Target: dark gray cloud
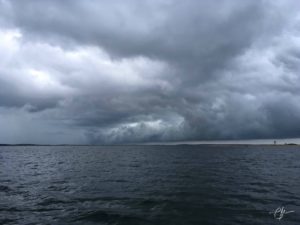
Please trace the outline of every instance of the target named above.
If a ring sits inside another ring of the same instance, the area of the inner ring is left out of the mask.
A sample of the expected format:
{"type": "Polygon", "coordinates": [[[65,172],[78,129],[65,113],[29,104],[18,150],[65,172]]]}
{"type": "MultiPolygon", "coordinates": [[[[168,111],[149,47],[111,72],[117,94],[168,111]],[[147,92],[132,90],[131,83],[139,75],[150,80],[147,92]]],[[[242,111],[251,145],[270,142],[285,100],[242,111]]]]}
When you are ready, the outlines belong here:
{"type": "Polygon", "coordinates": [[[23,29],[31,39],[33,34],[43,41],[46,37],[49,41],[64,40],[60,43],[63,47],[68,40],[74,41],[78,44],[93,45],[100,46],[108,51],[113,57],[127,57],[144,56],[168,62],[177,68],[181,80],[190,80],[192,84],[215,75],[215,71],[224,67],[234,57],[239,54],[253,42],[264,29],[273,29],[264,23],[264,19],[272,19],[267,10],[273,5],[269,4],[263,5],[263,1],[245,1],[241,2],[235,1],[187,1],[183,2],[175,1],[104,1],[100,4],[96,1],[45,1],[41,2],[33,0],[24,2],[12,1],[11,7],[15,10],[10,19],[19,27],[23,29]]]}
{"type": "Polygon", "coordinates": [[[3,122],[5,118],[15,119],[18,129],[18,135],[9,138],[0,132],[0,141],[10,140],[12,142],[34,142],[117,143],[230,139],[299,137],[300,132],[296,125],[300,122],[299,91],[299,39],[300,5],[293,1],[249,1],[226,0],[222,1],[181,1],[171,0],[139,1],[135,0],[125,1],[88,1],[30,0],[26,1],[0,0],[0,110],[3,122]],[[27,124],[30,117],[33,124],[31,129],[22,129],[23,125],[27,124]]]}

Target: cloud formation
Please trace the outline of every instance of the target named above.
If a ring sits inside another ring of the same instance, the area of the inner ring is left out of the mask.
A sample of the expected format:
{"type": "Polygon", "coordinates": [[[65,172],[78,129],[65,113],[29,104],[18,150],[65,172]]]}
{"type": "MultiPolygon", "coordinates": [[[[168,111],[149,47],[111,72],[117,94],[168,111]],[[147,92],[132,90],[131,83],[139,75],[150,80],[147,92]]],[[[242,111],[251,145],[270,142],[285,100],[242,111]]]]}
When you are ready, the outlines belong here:
{"type": "Polygon", "coordinates": [[[300,136],[299,74],[300,48],[300,5],[295,1],[239,0],[211,1],[144,0],[112,1],[47,0],[43,1],[31,0],[26,1],[0,0],[0,142],[9,143],[31,142],[36,143],[51,143],[99,144],[173,141],[263,138],[292,138],[300,136]]]}

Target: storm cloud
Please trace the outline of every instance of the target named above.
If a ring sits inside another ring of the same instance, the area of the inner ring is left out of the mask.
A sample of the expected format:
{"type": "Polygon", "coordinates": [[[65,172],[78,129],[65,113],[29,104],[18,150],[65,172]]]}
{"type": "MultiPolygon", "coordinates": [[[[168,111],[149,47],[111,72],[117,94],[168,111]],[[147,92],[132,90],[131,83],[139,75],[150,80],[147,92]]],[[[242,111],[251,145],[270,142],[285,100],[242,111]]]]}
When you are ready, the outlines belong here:
{"type": "Polygon", "coordinates": [[[176,141],[272,138],[294,138],[300,136],[300,5],[297,1],[239,0],[210,1],[144,0],[113,1],[75,0],[29,0],[25,1],[9,0],[0,0],[0,143],[43,143],[104,144],[176,141]]]}

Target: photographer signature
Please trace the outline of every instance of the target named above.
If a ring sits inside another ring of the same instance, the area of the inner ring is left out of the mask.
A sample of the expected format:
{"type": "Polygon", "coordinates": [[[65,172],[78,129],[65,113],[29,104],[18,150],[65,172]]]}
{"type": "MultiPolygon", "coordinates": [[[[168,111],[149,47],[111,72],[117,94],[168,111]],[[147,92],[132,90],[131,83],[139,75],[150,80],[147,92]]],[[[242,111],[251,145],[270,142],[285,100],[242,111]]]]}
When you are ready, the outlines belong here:
{"type": "Polygon", "coordinates": [[[296,211],[288,211],[284,209],[286,208],[282,207],[278,207],[277,209],[272,212],[269,212],[269,214],[273,214],[274,218],[280,220],[284,217],[284,215],[295,212],[296,211]]]}

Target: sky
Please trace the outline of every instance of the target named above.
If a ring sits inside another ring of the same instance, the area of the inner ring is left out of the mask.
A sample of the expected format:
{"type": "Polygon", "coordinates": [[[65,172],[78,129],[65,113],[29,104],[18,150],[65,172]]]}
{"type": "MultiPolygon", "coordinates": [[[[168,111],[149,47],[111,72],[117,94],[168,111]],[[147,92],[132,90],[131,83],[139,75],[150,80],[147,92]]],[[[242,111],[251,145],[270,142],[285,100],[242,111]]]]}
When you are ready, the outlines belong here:
{"type": "Polygon", "coordinates": [[[191,0],[63,0],[0,0],[0,143],[71,144],[112,144],[214,140],[224,140],[290,138],[300,138],[300,2],[296,0],[203,0],[199,1],[191,0]]]}

